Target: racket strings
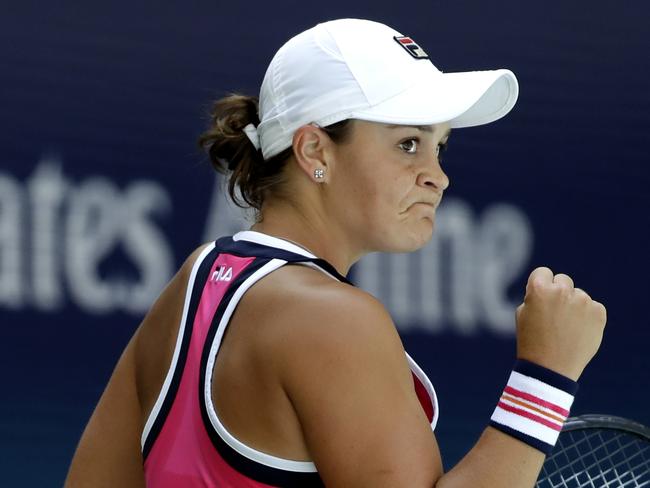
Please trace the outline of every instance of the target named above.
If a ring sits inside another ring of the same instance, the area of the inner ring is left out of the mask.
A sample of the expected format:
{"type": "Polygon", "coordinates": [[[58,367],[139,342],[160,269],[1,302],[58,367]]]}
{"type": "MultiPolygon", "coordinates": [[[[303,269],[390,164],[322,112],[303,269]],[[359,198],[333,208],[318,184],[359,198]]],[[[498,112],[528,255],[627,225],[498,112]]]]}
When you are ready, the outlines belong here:
{"type": "Polygon", "coordinates": [[[639,437],[620,431],[590,429],[585,430],[566,432],[562,434],[554,451],[544,464],[540,478],[536,486],[540,488],[562,488],[615,487],[626,488],[650,486],[650,444],[639,437]]]}
{"type": "Polygon", "coordinates": [[[642,448],[637,451],[629,447],[639,444],[637,440],[626,434],[616,434],[608,436],[604,436],[602,432],[598,432],[594,435],[590,436],[584,436],[584,439],[588,445],[589,452],[593,453],[594,460],[590,466],[585,465],[585,455],[580,458],[584,472],[588,475],[593,469],[600,469],[599,477],[591,480],[595,482],[599,479],[607,480],[607,476],[614,476],[616,481],[621,484],[627,481],[623,478],[634,476],[632,474],[637,467],[630,462],[643,455],[647,447],[642,448]],[[607,460],[612,464],[608,469],[603,469],[604,465],[596,460],[601,458],[607,460]],[[623,465],[626,469],[621,476],[619,474],[623,465]],[[591,443],[596,440],[596,447],[591,443]],[[612,451],[612,444],[617,444],[612,451]],[[622,439],[629,441],[624,443],[622,439]],[[615,464],[614,460],[619,460],[615,464]],[[598,451],[602,448],[602,452],[598,451]]]}
{"type": "Polygon", "coordinates": [[[648,473],[647,458],[647,446],[645,447],[634,437],[627,434],[615,434],[610,432],[608,436],[599,432],[595,435],[585,436],[589,450],[592,455],[592,462],[588,466],[585,462],[588,456],[582,456],[581,461],[583,466],[585,477],[591,484],[586,486],[640,486],[639,482],[643,482],[643,472],[648,473]],[[643,464],[645,458],[645,467],[643,464]],[[596,444],[595,448],[592,443],[596,444]]]}

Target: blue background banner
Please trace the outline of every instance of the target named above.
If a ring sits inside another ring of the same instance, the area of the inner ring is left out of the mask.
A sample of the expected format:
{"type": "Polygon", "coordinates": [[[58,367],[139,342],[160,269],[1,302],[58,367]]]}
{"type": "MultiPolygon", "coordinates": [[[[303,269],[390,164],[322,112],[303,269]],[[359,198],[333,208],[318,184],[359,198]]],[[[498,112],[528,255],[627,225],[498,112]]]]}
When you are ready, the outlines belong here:
{"type": "Polygon", "coordinates": [[[308,3],[283,0],[275,2],[78,3],[69,1],[5,5],[0,18],[0,375],[0,458],[3,486],[60,486],[80,434],[121,352],[153,300],[188,254],[203,242],[247,227],[246,217],[225,200],[223,186],[195,145],[211,101],[231,91],[256,94],[271,56],[286,39],[320,21],[341,17],[358,17],[381,21],[416,39],[442,71],[509,67],[519,76],[520,102],[508,117],[489,126],[454,131],[444,163],[452,183],[439,210],[435,236],[426,248],[411,255],[369,255],[353,268],[351,279],[378,297],[389,307],[407,348],[431,377],[440,398],[441,414],[437,434],[446,467],[450,467],[470,448],[486,425],[514,359],[514,308],[521,302],[528,273],[540,264],[571,275],[577,284],[608,307],[609,321],[601,351],[585,372],[573,413],[609,413],[650,423],[650,322],[647,317],[650,294],[650,173],[648,153],[650,126],[650,3],[638,0],[615,4],[602,0],[535,3],[507,0],[490,3],[468,0],[399,3],[379,1],[308,3]]]}

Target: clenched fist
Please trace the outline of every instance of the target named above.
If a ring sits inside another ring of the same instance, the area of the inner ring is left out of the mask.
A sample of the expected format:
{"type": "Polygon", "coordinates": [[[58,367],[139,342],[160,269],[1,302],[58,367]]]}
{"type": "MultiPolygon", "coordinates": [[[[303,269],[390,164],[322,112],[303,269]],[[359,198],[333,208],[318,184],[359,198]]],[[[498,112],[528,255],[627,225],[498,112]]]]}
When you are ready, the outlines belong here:
{"type": "Polygon", "coordinates": [[[554,274],[548,267],[538,267],[529,275],[524,303],[518,307],[516,312],[517,332],[517,357],[531,361],[555,371],[576,381],[585,367],[595,354],[600,346],[606,320],[606,309],[602,304],[594,300],[584,291],[575,287],[572,279],[564,274],[554,274]]]}

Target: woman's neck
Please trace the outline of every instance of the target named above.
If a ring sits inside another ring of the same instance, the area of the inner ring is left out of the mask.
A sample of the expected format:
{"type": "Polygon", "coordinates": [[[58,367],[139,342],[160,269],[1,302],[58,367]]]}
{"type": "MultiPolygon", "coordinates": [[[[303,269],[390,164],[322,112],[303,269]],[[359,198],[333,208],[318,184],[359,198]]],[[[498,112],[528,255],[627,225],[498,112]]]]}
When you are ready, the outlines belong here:
{"type": "Polygon", "coordinates": [[[293,205],[281,204],[265,205],[262,210],[262,219],[252,226],[251,230],[263,233],[286,240],[327,261],[331,264],[343,275],[347,275],[351,266],[360,258],[361,254],[355,255],[348,241],[334,225],[314,212],[310,215],[297,209],[293,205]]]}

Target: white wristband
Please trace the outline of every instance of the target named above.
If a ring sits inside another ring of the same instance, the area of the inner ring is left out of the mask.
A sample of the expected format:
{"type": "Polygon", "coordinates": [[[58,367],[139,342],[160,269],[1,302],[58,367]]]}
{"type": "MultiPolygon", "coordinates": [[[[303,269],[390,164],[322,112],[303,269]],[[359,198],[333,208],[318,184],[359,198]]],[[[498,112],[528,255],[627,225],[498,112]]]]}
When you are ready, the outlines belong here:
{"type": "Polygon", "coordinates": [[[567,418],[577,390],[577,383],[553,371],[528,361],[518,360],[491,418],[490,425],[526,443],[547,454],[552,450],[567,418]]]}

